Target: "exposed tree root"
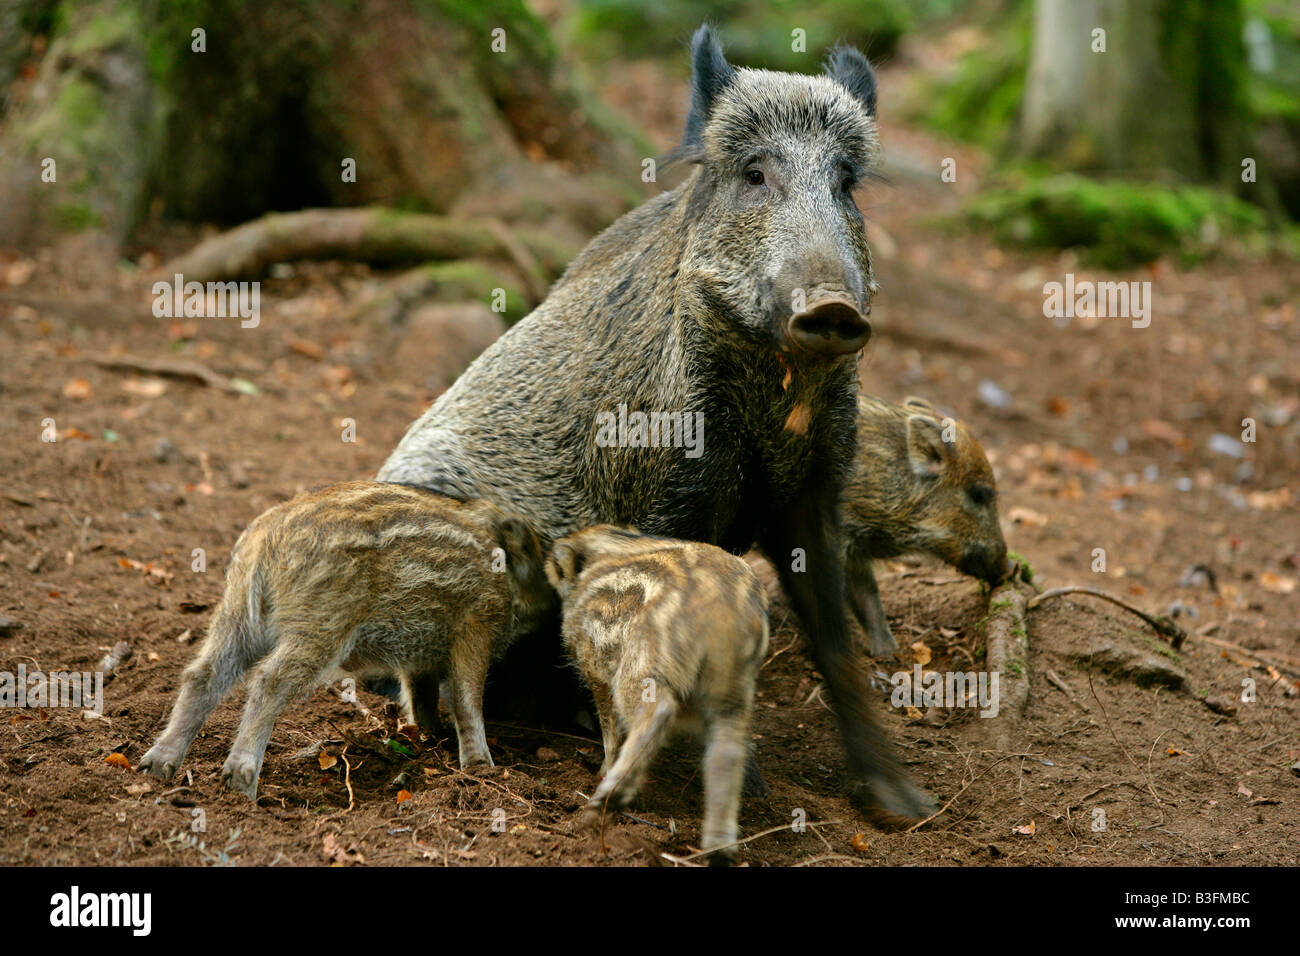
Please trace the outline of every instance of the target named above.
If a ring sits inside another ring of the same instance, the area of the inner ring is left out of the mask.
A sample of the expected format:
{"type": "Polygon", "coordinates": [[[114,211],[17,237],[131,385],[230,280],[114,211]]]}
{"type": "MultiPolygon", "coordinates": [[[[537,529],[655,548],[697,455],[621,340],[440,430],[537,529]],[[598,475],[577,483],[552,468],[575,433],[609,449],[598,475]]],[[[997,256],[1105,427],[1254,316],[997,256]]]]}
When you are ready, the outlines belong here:
{"type": "Polygon", "coordinates": [[[178,273],[188,281],[248,280],[265,274],[273,263],[304,259],[350,259],[382,265],[392,265],[475,258],[499,259],[509,262],[524,274],[532,296],[540,295],[547,281],[559,275],[575,251],[535,230],[510,230],[497,220],[465,219],[396,211],[380,207],[342,209],[317,209],[267,215],[206,240],[157,270],[164,279],[178,273]]]}
{"type": "Polygon", "coordinates": [[[1050,598],[1072,594],[1083,594],[1104,599],[1138,616],[1151,626],[1157,633],[1170,639],[1173,649],[1180,649],[1187,636],[1185,631],[1170,619],[1161,615],[1153,616],[1106,592],[1087,586],[1066,586],[1047,590],[1033,597],[1027,605],[1027,609],[1032,610],[1050,598]]]}
{"type": "Polygon", "coordinates": [[[989,672],[999,674],[999,694],[997,718],[997,739],[999,749],[1009,750],[1027,701],[1029,684],[1028,659],[1028,634],[1025,621],[1026,599],[1020,587],[1022,572],[1018,569],[1008,580],[993,590],[990,596],[990,613],[985,622],[986,665],[989,672]]]}

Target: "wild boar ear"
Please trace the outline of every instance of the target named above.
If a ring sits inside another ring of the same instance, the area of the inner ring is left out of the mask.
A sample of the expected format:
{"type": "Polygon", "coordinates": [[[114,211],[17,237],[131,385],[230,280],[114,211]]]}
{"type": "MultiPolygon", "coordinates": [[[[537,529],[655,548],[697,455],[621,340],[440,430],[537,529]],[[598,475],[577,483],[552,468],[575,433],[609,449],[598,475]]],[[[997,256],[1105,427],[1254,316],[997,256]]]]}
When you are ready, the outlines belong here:
{"type": "Polygon", "coordinates": [[[726,61],[721,48],[709,25],[704,23],[696,32],[692,41],[692,69],[691,102],[681,149],[700,145],[703,130],[718,96],[734,81],[736,74],[734,68],[726,61]]]}
{"type": "Polygon", "coordinates": [[[941,474],[946,464],[954,453],[953,447],[943,441],[941,426],[931,418],[919,415],[912,415],[907,418],[907,443],[909,459],[914,473],[920,477],[936,477],[941,474]]]}
{"type": "Polygon", "coordinates": [[[877,94],[875,74],[866,57],[852,46],[837,46],[829,53],[825,70],[828,75],[845,88],[861,102],[869,116],[876,118],[877,94]]]}

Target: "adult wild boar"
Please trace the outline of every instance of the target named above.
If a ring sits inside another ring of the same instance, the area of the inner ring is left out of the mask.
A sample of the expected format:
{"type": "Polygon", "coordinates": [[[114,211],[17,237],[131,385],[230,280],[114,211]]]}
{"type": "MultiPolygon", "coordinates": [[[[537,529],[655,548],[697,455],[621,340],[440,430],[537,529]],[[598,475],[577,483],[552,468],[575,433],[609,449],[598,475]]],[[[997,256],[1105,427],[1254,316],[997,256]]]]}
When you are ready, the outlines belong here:
{"type": "Polygon", "coordinates": [[[854,801],[883,823],[915,820],[932,812],[933,802],[903,773],[868,706],[866,681],[853,651],[845,613],[839,538],[839,496],[854,455],[857,386],[854,355],[871,336],[867,316],[875,286],[864,223],[852,195],[877,160],[876,83],[867,59],[850,47],[832,51],[824,75],[809,76],[731,67],[707,25],[693,37],[691,103],[683,141],[674,156],[696,166],[685,182],[621,218],[583,249],[539,307],[488,348],[409,430],[379,473],[380,479],[422,485],[455,496],[488,499],[532,522],[545,543],[596,522],[635,526],[645,533],[708,542],[739,554],[756,544],[772,559],[809,637],[845,742],[854,801]]]}

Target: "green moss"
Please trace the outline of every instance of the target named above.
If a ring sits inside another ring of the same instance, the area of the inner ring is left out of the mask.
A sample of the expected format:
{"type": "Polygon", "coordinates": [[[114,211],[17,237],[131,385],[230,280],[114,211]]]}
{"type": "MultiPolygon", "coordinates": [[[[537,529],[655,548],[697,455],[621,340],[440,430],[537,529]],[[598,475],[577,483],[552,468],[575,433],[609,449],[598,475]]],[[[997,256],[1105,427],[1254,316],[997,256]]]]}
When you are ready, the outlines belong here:
{"type": "Polygon", "coordinates": [[[1012,658],[1007,661],[1006,666],[1007,671],[1015,678],[1023,678],[1027,669],[1026,662],[1020,658],[1012,658]]]}
{"type": "Polygon", "coordinates": [[[961,57],[949,73],[923,80],[908,97],[904,111],[913,119],[952,137],[977,144],[999,155],[1012,155],[1018,147],[1017,133],[1032,40],[1032,3],[1016,0],[997,22],[988,26],[983,44],[961,57]]]}
{"type": "Polygon", "coordinates": [[[69,232],[77,232],[92,228],[103,226],[103,218],[85,203],[71,202],[56,205],[52,211],[53,224],[61,230],[69,232]]]}
{"type": "Polygon", "coordinates": [[[1142,644],[1151,651],[1177,663],[1182,663],[1182,656],[1180,652],[1165,644],[1146,633],[1137,631],[1128,631],[1126,635],[1142,644]]]}
{"type": "Polygon", "coordinates": [[[1029,584],[1033,584],[1034,580],[1034,572],[1032,567],[1024,556],[1015,551],[1008,551],[1008,558],[1018,567],[1020,576],[1022,580],[1029,584]]]}
{"type": "Polygon", "coordinates": [[[1045,178],[1020,177],[1009,187],[986,192],[968,204],[964,214],[967,222],[991,230],[1000,242],[1029,248],[1078,249],[1087,265],[1118,269],[1143,264],[1167,254],[1176,254],[1187,264],[1193,264],[1213,252],[1224,235],[1261,240],[1266,218],[1261,209],[1222,193],[1201,187],[1174,187],[1122,182],[1098,182],[1069,173],[1045,178]]]}

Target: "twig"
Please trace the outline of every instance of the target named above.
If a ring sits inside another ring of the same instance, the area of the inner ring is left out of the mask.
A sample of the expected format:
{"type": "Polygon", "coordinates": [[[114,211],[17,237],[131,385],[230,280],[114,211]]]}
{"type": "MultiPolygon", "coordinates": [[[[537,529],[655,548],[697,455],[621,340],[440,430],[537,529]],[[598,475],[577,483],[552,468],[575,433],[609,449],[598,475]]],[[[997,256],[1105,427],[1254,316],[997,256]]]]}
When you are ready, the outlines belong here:
{"type": "Polygon", "coordinates": [[[106,359],[91,359],[92,363],[109,369],[124,369],[166,376],[193,381],[212,387],[233,392],[238,391],[228,379],[214,372],[197,362],[127,356],[106,359]]]}
{"type": "Polygon", "coordinates": [[[1072,703],[1081,708],[1086,713],[1090,712],[1088,706],[1083,702],[1077,699],[1074,693],[1067,683],[1051,668],[1047,668],[1045,674],[1048,681],[1064,693],[1072,703]]]}
{"type": "Polygon", "coordinates": [[[1155,789],[1149,771],[1145,771],[1136,762],[1115,733],[1104,706],[1096,692],[1093,682],[1091,669],[1087,671],[1090,690],[1102,713],[1108,730],[1116,743],[1129,761],[1135,768],[1144,773],[1149,790],[1156,802],[1162,818],[1159,825],[1163,825],[1167,818],[1161,801],[1155,789]]]}
{"type": "MultiPolygon", "coordinates": [[[[670,859],[674,862],[682,862],[687,863],[695,859],[715,852],[719,850],[740,846],[775,833],[787,830],[792,830],[797,824],[793,823],[783,824],[728,844],[704,850],[697,851],[682,857],[671,857],[667,854],[660,854],[664,857],[670,859]]],[[[840,824],[844,821],[836,820],[829,821],[805,822],[801,826],[808,827],[822,827],[840,824]]]]}
{"type": "Polygon", "coordinates": [[[1197,639],[1217,647],[1234,651],[1254,660],[1258,666],[1270,665],[1300,674],[1300,661],[1285,655],[1275,652],[1262,652],[1246,648],[1228,641],[1209,637],[1201,634],[1197,639]]]}
{"type": "Polygon", "coordinates": [[[1128,611],[1144,620],[1159,634],[1169,638],[1174,649],[1180,649],[1187,636],[1185,631],[1170,619],[1161,615],[1153,616],[1127,602],[1104,591],[1086,586],[1065,586],[1047,590],[1031,599],[1027,605],[1027,610],[1032,610],[1050,598],[1071,594],[1082,594],[1100,598],[1110,602],[1128,611]]]}
{"type": "Polygon", "coordinates": [[[1000,763],[1012,757],[1041,756],[1040,754],[1007,753],[974,776],[965,784],[942,806],[934,813],[928,817],[914,824],[903,832],[911,833],[926,825],[939,817],[975,782],[1000,763]]]}

